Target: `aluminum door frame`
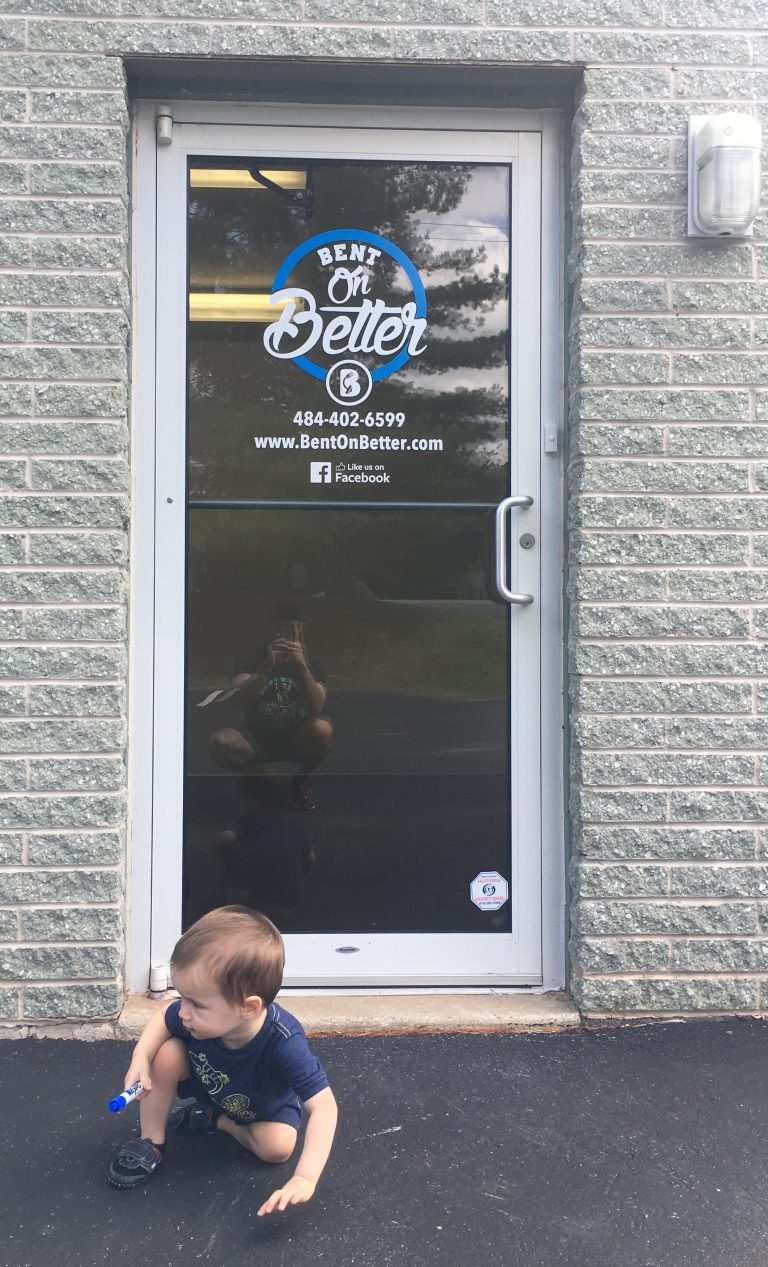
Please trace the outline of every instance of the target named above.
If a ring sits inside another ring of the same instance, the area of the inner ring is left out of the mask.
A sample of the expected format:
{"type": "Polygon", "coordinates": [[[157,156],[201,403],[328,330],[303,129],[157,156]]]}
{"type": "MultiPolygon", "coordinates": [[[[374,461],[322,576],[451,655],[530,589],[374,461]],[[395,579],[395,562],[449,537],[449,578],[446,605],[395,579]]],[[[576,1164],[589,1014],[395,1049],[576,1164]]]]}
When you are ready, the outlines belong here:
{"type": "MultiPolygon", "coordinates": [[[[529,870],[516,883],[515,892],[529,899],[523,918],[533,955],[513,973],[482,973],[482,953],[461,978],[443,972],[445,940],[471,936],[479,950],[505,934],[387,934],[389,966],[404,968],[382,977],[320,974],[310,984],[329,987],[432,988],[563,987],[565,976],[565,899],[562,773],[562,576],[561,471],[557,453],[544,452],[544,428],[555,426],[562,450],[562,254],[560,124],[558,113],[424,109],[417,115],[395,108],[240,106],[183,102],[167,108],[173,121],[171,146],[156,144],[157,102],[137,106],[135,131],[134,276],[134,484],[131,652],[129,989],[146,990],[150,963],[148,941],[154,929],[153,960],[163,961],[180,929],[181,853],[177,843],[182,821],[184,682],[168,648],[178,647],[179,612],[184,610],[184,570],[178,566],[186,519],[185,460],[186,286],[178,293],[178,260],[157,248],[157,223],[186,223],[186,181],[178,178],[188,152],[236,156],[243,148],[287,158],[293,149],[312,157],[371,158],[372,130],[376,131],[376,159],[406,160],[506,161],[498,137],[516,137],[513,148],[539,152],[539,179],[531,190],[543,248],[536,273],[539,382],[527,388],[526,415],[538,414],[537,445],[542,460],[538,493],[541,582],[536,595],[542,621],[536,655],[546,672],[521,674],[523,683],[535,684],[541,715],[541,777],[536,776],[537,805],[525,822],[531,836],[540,821],[541,852],[522,860],[529,870]],[[433,941],[433,970],[414,976],[407,971],[416,937],[433,941]],[[158,321],[156,299],[175,295],[177,319],[158,321]],[[280,145],[264,145],[264,129],[280,128],[280,145]],[[466,134],[467,152],[456,148],[457,134],[466,134]],[[157,719],[167,732],[157,736],[157,719]]],[[[532,553],[525,551],[515,585],[528,590],[532,553]]],[[[517,335],[533,328],[530,323],[513,334],[513,355],[521,351],[517,335]]],[[[520,778],[520,761],[513,759],[513,772],[520,778]]],[[[517,782],[524,795],[530,779],[517,782]]]]}

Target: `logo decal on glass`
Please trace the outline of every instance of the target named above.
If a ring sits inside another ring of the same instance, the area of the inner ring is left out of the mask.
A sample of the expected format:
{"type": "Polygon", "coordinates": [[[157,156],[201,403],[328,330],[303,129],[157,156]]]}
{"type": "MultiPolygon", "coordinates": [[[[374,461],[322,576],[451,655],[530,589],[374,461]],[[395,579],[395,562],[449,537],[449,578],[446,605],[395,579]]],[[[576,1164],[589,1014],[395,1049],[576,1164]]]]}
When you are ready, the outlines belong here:
{"type": "Polygon", "coordinates": [[[323,382],[330,397],[340,405],[356,405],[367,399],[375,383],[387,378],[425,350],[426,294],[418,271],[402,250],[381,236],[362,230],[333,230],[312,237],[289,254],[280,267],[274,281],[270,302],[282,306],[278,317],[264,331],[265,350],[276,358],[293,360],[302,371],[323,382]],[[378,293],[387,285],[381,274],[387,261],[393,261],[403,273],[411,295],[403,304],[390,304],[378,293]],[[293,271],[305,257],[313,256],[323,278],[324,292],[319,296],[288,281],[293,271]],[[312,359],[319,354],[333,359],[329,367],[312,359]],[[351,357],[367,356],[373,367],[351,357]]]}
{"type": "Polygon", "coordinates": [[[310,463],[310,483],[332,483],[332,466],[330,462],[317,461],[310,463]]]}
{"type": "Polygon", "coordinates": [[[495,911],[505,904],[509,896],[509,886],[507,880],[496,871],[480,872],[470,884],[470,899],[480,909],[484,911],[495,911]]]}

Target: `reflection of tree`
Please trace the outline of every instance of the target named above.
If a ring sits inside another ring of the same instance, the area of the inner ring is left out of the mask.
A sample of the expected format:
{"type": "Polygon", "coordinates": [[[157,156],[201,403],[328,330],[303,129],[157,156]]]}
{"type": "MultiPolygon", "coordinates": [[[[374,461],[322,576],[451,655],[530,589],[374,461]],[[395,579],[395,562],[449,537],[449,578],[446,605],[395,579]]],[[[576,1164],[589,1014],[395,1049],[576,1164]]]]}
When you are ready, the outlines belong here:
{"type": "Polygon", "coordinates": [[[482,599],[488,597],[484,566],[491,523],[488,512],[308,510],[298,515],[288,510],[196,510],[190,514],[188,633],[188,671],[194,684],[206,689],[226,684],[236,656],[265,640],[265,621],[276,602],[297,591],[290,581],[300,573],[303,582],[299,592],[307,622],[309,649],[327,668],[334,687],[458,698],[499,698],[505,692],[504,645],[506,625],[482,599]]]}
{"type": "MultiPolygon", "coordinates": [[[[266,190],[236,191],[195,189],[190,210],[191,282],[193,289],[269,291],[278,265],[295,246],[321,231],[355,227],[379,234],[396,244],[413,262],[424,280],[428,302],[427,352],[410,362],[407,371],[380,382],[363,409],[406,411],[408,420],[401,436],[441,437],[443,453],[358,455],[385,464],[393,479],[389,489],[366,488],[364,498],[494,501],[504,492],[499,444],[506,430],[506,330],[488,332],[486,320],[504,299],[509,279],[498,266],[488,266],[486,245],[457,242],[455,249],[436,249],[429,233],[437,218],[449,216],[464,200],[475,169],[467,164],[348,164],[335,162],[312,164],[312,212],[307,216],[288,208],[278,195],[266,190]],[[467,463],[468,443],[481,457],[467,463]],[[474,371],[485,371],[481,385],[474,371]]],[[[263,352],[261,323],[192,325],[190,344],[190,455],[192,497],[296,497],[299,456],[295,453],[253,450],[254,433],[298,434],[289,421],[297,410],[321,410],[327,415],[333,407],[322,383],[301,373],[290,362],[276,361],[263,352]]],[[[410,297],[402,270],[384,255],[376,264],[376,293],[399,305],[410,297]]],[[[314,257],[305,259],[295,273],[296,281],[317,293],[328,280],[314,257]]],[[[357,461],[354,452],[312,455],[357,461]]],[[[333,359],[313,352],[313,359],[328,365],[333,359]]],[[[354,486],[345,486],[340,495],[357,496],[354,486]]]]}

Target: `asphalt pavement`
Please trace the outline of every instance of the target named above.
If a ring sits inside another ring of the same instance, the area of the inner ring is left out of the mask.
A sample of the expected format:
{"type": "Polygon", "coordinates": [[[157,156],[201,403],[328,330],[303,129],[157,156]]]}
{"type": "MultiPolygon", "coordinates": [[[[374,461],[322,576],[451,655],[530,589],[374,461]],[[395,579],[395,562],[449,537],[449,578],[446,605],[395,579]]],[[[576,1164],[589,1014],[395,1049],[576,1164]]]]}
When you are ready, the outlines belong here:
{"type": "Polygon", "coordinates": [[[141,1190],[117,1191],[107,1185],[103,1173],[111,1153],[136,1123],[136,1108],[111,1116],[105,1103],[121,1085],[131,1046],[118,1041],[22,1040],[0,1042],[2,1267],[95,1267],[259,1264],[265,1267],[734,1267],[764,1267],[768,1257],[768,1025],[745,1018],[544,1034],[464,1034],[334,1038],[315,1041],[341,1106],[340,1126],[331,1160],[312,1203],[264,1220],[255,1214],[263,1198],[292,1171],[261,1164],[222,1133],[210,1138],[175,1137],[160,1170],[141,1190]]]}

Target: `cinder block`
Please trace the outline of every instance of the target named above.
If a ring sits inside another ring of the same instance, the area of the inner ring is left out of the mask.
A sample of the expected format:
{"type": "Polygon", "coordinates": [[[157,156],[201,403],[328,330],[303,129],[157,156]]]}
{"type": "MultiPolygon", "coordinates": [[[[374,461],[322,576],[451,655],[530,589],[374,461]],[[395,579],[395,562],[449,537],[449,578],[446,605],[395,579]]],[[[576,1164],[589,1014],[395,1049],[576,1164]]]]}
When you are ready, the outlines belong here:
{"type": "Polygon", "coordinates": [[[750,320],[746,318],[661,317],[619,316],[601,317],[584,315],[579,318],[576,332],[584,347],[680,348],[684,347],[749,349],[751,340],[750,320]]]}
{"type": "Polygon", "coordinates": [[[17,915],[11,911],[4,910],[0,912],[0,942],[15,942],[19,940],[18,921],[17,915]]]}
{"type": "MultiPolygon", "coordinates": [[[[305,20],[319,23],[338,23],[342,22],[399,24],[406,23],[417,25],[458,23],[467,25],[483,23],[484,19],[482,0],[420,0],[405,7],[382,0],[306,0],[305,20]]],[[[277,20],[299,16],[292,11],[271,18],[277,20]]],[[[489,12],[488,21],[494,24],[503,24],[504,19],[493,17],[489,12]]],[[[246,13],[241,16],[252,16],[246,13]]]]}
{"type": "Polygon", "coordinates": [[[611,861],[618,858],[683,860],[687,859],[720,860],[752,859],[757,855],[757,833],[753,830],[692,828],[669,825],[661,827],[585,827],[582,834],[580,851],[583,857],[611,861]]]}
{"type": "Polygon", "coordinates": [[[734,569],[719,571],[704,571],[698,572],[681,569],[669,573],[669,596],[673,601],[694,602],[709,602],[760,603],[765,601],[765,580],[757,571],[734,569]]]}
{"type": "MultiPolygon", "coordinates": [[[[114,127],[93,128],[86,130],[75,127],[68,128],[57,125],[25,124],[0,125],[0,153],[7,159],[21,158],[33,161],[76,159],[80,161],[107,161],[124,159],[125,136],[122,128],[114,127]]],[[[84,22],[69,24],[56,22],[53,37],[66,25],[81,29],[90,25],[84,22]]],[[[38,25],[30,20],[30,27],[38,25]]]]}
{"type": "Polygon", "coordinates": [[[12,720],[0,719],[0,750],[10,754],[44,753],[59,754],[71,751],[104,752],[122,751],[126,741],[125,723],[121,720],[105,719],[82,720],[74,717],[64,720],[43,720],[39,718],[16,718],[12,720]]]}
{"type": "MultiPolygon", "coordinates": [[[[45,834],[31,834],[28,843],[28,859],[31,866],[107,866],[121,862],[124,846],[120,831],[74,832],[63,831],[45,834]]],[[[77,939],[84,940],[109,940],[108,936],[94,933],[77,939]]],[[[53,941],[65,938],[52,937],[53,941]]],[[[31,937],[24,940],[35,940],[31,937]]],[[[68,914],[64,911],[62,917],[68,914]]]]}
{"type": "Polygon", "coordinates": [[[115,941],[121,936],[122,924],[119,910],[113,907],[95,908],[66,907],[61,909],[22,909],[21,916],[23,940],[33,942],[66,941],[115,941]]]}
{"type": "Polygon", "coordinates": [[[591,528],[632,528],[647,527],[664,528],[666,521],[667,503],[661,499],[642,496],[624,498],[620,496],[609,497],[591,496],[583,496],[570,503],[570,519],[572,527],[591,528]]]}
{"type": "Polygon", "coordinates": [[[35,791],[120,791],[125,785],[125,764],[121,757],[80,758],[72,759],[46,757],[30,761],[30,788],[35,791]]]}
{"type": "Polygon", "coordinates": [[[113,124],[127,129],[128,119],[125,95],[122,91],[106,92],[94,92],[45,89],[31,92],[31,119],[35,121],[80,124],[113,124]]]}
{"type": "MultiPolygon", "coordinates": [[[[625,424],[614,422],[600,424],[580,421],[577,416],[573,420],[569,442],[570,457],[573,461],[580,456],[614,457],[660,455],[665,451],[666,439],[664,426],[645,426],[636,422],[625,424]]],[[[649,499],[643,498],[644,503],[649,499]]]]}
{"type": "Polygon", "coordinates": [[[18,233],[64,233],[127,234],[127,219],[124,204],[121,200],[41,199],[29,198],[0,203],[0,231],[18,233]]]}
{"type": "Polygon", "coordinates": [[[39,459],[31,462],[32,471],[31,478],[33,488],[40,490],[45,489],[55,491],[121,491],[129,488],[129,472],[126,464],[121,458],[111,459],[49,460],[39,459]]]}
{"type": "Polygon", "coordinates": [[[101,531],[97,532],[70,532],[56,533],[32,532],[29,536],[29,562],[34,565],[124,566],[127,561],[127,538],[124,533],[101,531]]]}
{"type": "Polygon", "coordinates": [[[642,821],[647,822],[663,822],[667,815],[667,797],[665,793],[650,792],[598,791],[576,785],[571,788],[571,810],[574,818],[583,823],[601,823],[642,821]]]}
{"type": "Polygon", "coordinates": [[[52,641],[59,640],[68,642],[87,641],[120,641],[126,637],[126,613],[124,608],[79,608],[65,609],[57,608],[28,611],[26,634],[31,641],[52,641]]]}
{"type": "Polygon", "coordinates": [[[91,871],[33,871],[0,872],[0,902],[5,905],[72,903],[114,903],[121,896],[121,878],[115,870],[91,871]]]}
{"type": "Polygon", "coordinates": [[[585,748],[634,748],[661,747],[664,743],[664,720],[650,718],[630,717],[626,718],[612,717],[608,719],[588,715],[582,716],[577,714],[573,717],[571,734],[572,742],[585,748]]]}
{"type": "Polygon", "coordinates": [[[105,527],[109,528],[128,527],[129,513],[127,498],[111,496],[95,496],[88,494],[80,496],[48,496],[0,497],[0,528],[36,528],[83,527],[88,528],[105,527]]]}
{"type": "Polygon", "coordinates": [[[80,163],[71,161],[66,163],[43,163],[31,165],[30,172],[31,190],[35,194],[74,196],[127,196],[127,181],[124,166],[117,162],[102,162],[80,163]]]}
{"type": "Polygon", "coordinates": [[[669,357],[663,354],[643,352],[626,353],[585,350],[580,353],[571,364],[570,382],[590,385],[647,384],[660,384],[665,386],[669,380],[669,357]]]}
{"type": "Polygon", "coordinates": [[[740,749],[757,750],[768,748],[768,718],[690,718],[672,717],[667,722],[669,744],[675,747],[740,749]]]}
{"type": "Polygon", "coordinates": [[[745,822],[765,823],[768,812],[768,791],[678,791],[670,793],[670,814],[672,821],[699,821],[713,823],[734,824],[745,822]]]}
{"type": "Polygon", "coordinates": [[[682,866],[671,868],[670,894],[674,896],[689,897],[741,898],[760,897],[765,898],[768,894],[768,865],[755,862],[750,865],[738,866],[716,866],[700,863],[694,866],[682,866]]]}
{"type": "Polygon", "coordinates": [[[720,973],[765,972],[768,967],[768,941],[756,938],[732,940],[720,939],[713,940],[699,939],[688,941],[673,942],[671,972],[720,973]]]}
{"type": "Polygon", "coordinates": [[[588,566],[603,566],[613,564],[627,566],[724,565],[745,566],[749,559],[750,544],[748,535],[704,533],[698,534],[663,532],[646,533],[623,532],[573,532],[571,543],[571,558],[573,563],[588,566]]]}
{"type": "Polygon", "coordinates": [[[749,612],[725,608],[633,605],[621,606],[589,606],[585,604],[579,606],[573,614],[572,629],[573,636],[621,638],[667,638],[678,637],[701,638],[749,638],[749,612]]]}
{"type": "Polygon", "coordinates": [[[620,677],[645,675],[658,677],[666,674],[668,670],[667,648],[660,646],[639,646],[635,643],[582,644],[575,645],[569,652],[569,672],[583,676],[620,677]]]}
{"type": "MultiPolygon", "coordinates": [[[[595,279],[582,276],[575,291],[574,302],[576,310],[600,312],[665,312],[668,306],[666,285],[662,281],[644,282],[646,281],[595,279]]],[[[768,287],[764,296],[768,310],[768,287]]]]}
{"type": "Polygon", "coordinates": [[[672,287],[672,299],[675,310],[707,312],[739,312],[743,313],[768,311],[768,284],[746,280],[742,281],[713,281],[692,279],[675,282],[672,287]]]}
{"type": "Polygon", "coordinates": [[[585,1013],[637,1012],[678,1014],[699,1011],[732,1013],[737,1012],[754,1012],[757,1007],[757,982],[736,978],[645,978],[634,981],[626,978],[579,978],[572,979],[571,988],[575,1003],[585,1013]]]}
{"type": "MultiPolygon", "coordinates": [[[[683,785],[754,785],[754,759],[749,756],[701,756],[672,753],[649,755],[634,753],[585,753],[578,760],[582,782],[594,786],[604,785],[633,786],[641,784],[678,786],[683,785]]],[[[697,895],[702,891],[692,888],[692,894],[697,895]]]]}
{"type": "Polygon", "coordinates": [[[27,794],[0,798],[0,828],[21,829],[36,829],[104,827],[113,827],[122,823],[125,815],[124,797],[116,794],[49,796],[27,794]]]}
{"type": "Polygon", "coordinates": [[[648,939],[586,938],[572,938],[571,956],[574,969],[581,973],[598,973],[603,974],[641,972],[663,972],[667,969],[670,955],[666,941],[648,939]]]}
{"type": "MultiPolygon", "coordinates": [[[[572,60],[570,35],[567,31],[539,30],[486,30],[481,32],[469,30],[399,30],[395,32],[393,52],[396,58],[412,61],[477,60],[492,62],[558,62],[567,63],[572,60]]],[[[378,54],[385,57],[389,50],[381,49],[378,54]]],[[[322,42],[324,49],[327,43],[327,36],[322,42]]]]}
{"type": "Polygon", "coordinates": [[[21,863],[23,855],[24,837],[22,833],[4,833],[0,835],[0,863],[3,865],[17,865],[21,863]]]}
{"type": "Polygon", "coordinates": [[[746,463],[720,462],[716,464],[673,461],[660,462],[624,461],[596,463],[589,461],[574,464],[570,474],[573,489],[584,492],[665,493],[748,492],[748,467],[746,463]]]}
{"type": "Polygon", "coordinates": [[[6,981],[44,981],[62,979],[113,978],[121,967],[121,956],[117,949],[112,947],[77,947],[48,946],[37,948],[12,949],[0,946],[0,973],[6,981]]]}
{"type": "Polygon", "coordinates": [[[9,422],[0,421],[0,443],[4,452],[31,455],[37,453],[98,453],[123,454],[127,452],[128,439],[127,428],[124,423],[111,421],[25,420],[9,422]]]}
{"type": "Polygon", "coordinates": [[[0,573],[0,603],[118,603],[124,598],[123,577],[118,570],[60,570],[27,569],[0,573]]]}
{"type": "MultiPolygon", "coordinates": [[[[0,81],[9,86],[34,86],[45,85],[49,88],[61,87],[112,88],[124,89],[125,79],[123,64],[119,59],[102,57],[70,56],[57,52],[50,55],[31,53],[0,55],[0,81]]],[[[81,12],[87,11],[77,0],[81,12]]],[[[90,0],[81,0],[83,5],[87,5],[90,0]]]]}
{"type": "Polygon", "coordinates": [[[575,61],[595,64],[628,63],[634,65],[677,64],[710,65],[717,66],[738,65],[749,66],[751,61],[750,41],[747,36],[738,36],[709,32],[680,34],[655,30],[644,32],[610,32],[586,31],[575,34],[575,61]]]}
{"type": "Polygon", "coordinates": [[[63,385],[43,385],[35,388],[35,400],[38,413],[45,416],[72,417],[124,417],[126,405],[126,396],[125,387],[120,385],[99,384],[86,387],[63,385]]]}
{"type": "MultiPolygon", "coordinates": [[[[604,97],[611,98],[661,98],[671,95],[672,77],[669,68],[623,68],[619,70],[600,67],[586,67],[583,77],[585,94],[592,99],[604,97]]],[[[594,138],[607,142],[609,149],[612,143],[619,147],[626,142],[638,141],[652,147],[657,138],[632,138],[617,136],[608,138],[594,138]]],[[[613,165],[626,166],[643,165],[630,162],[620,162],[613,165]]],[[[663,164],[654,162],[651,166],[663,164]]]]}
{"type": "Polygon", "coordinates": [[[740,682],[659,682],[653,681],[633,682],[591,681],[577,680],[574,686],[575,704],[585,711],[616,714],[636,713],[641,714],[666,714],[751,713],[752,690],[749,684],[740,682]]]}
{"type": "Polygon", "coordinates": [[[568,591],[571,599],[586,602],[629,602],[634,603],[660,601],[666,598],[667,584],[666,572],[660,571],[635,571],[612,568],[591,568],[572,571],[568,579],[568,591]]]}
{"type": "Polygon", "coordinates": [[[127,310],[129,305],[129,296],[125,277],[111,276],[76,276],[65,274],[43,276],[4,274],[0,276],[0,303],[7,306],[73,308],[119,308],[127,310]]]}
{"type": "Polygon", "coordinates": [[[128,316],[122,312],[90,312],[46,311],[32,314],[32,339],[46,343],[111,344],[122,348],[128,332],[128,316]]]}
{"type": "Polygon", "coordinates": [[[79,1018],[84,1019],[115,1016],[119,1012],[123,998],[121,986],[88,984],[80,986],[43,987],[33,986],[26,987],[23,994],[23,1017],[30,1020],[79,1018]]]}
{"type": "Polygon", "coordinates": [[[125,712],[125,688],[120,685],[104,684],[81,686],[34,684],[29,687],[29,711],[32,716],[85,718],[90,717],[122,717],[125,712]]]}
{"type": "Polygon", "coordinates": [[[677,529],[694,528],[731,528],[735,530],[750,531],[768,528],[768,499],[750,494],[739,497],[729,497],[725,499],[696,497],[688,498],[673,498],[668,501],[669,527],[677,529]]]}
{"type": "Polygon", "coordinates": [[[116,647],[85,646],[78,648],[55,647],[51,648],[19,647],[0,649],[0,678],[40,679],[51,678],[77,679],[84,678],[123,678],[126,670],[124,649],[116,647]]]}
{"type": "Polygon", "coordinates": [[[578,900],[599,898],[642,897],[663,897],[668,893],[669,868],[658,865],[646,865],[628,862],[611,865],[607,864],[583,863],[572,868],[571,879],[573,896],[578,900]]]}
{"type": "Polygon", "coordinates": [[[684,902],[678,899],[666,901],[598,900],[581,903],[576,912],[576,932],[583,935],[640,935],[644,934],[679,935],[751,935],[758,932],[754,901],[684,902]]]}
{"type": "MultiPolygon", "coordinates": [[[[0,162],[0,193],[7,194],[25,194],[28,189],[28,172],[27,165],[23,163],[12,163],[0,162]]],[[[5,59],[0,56],[0,63],[5,59]]]]}

